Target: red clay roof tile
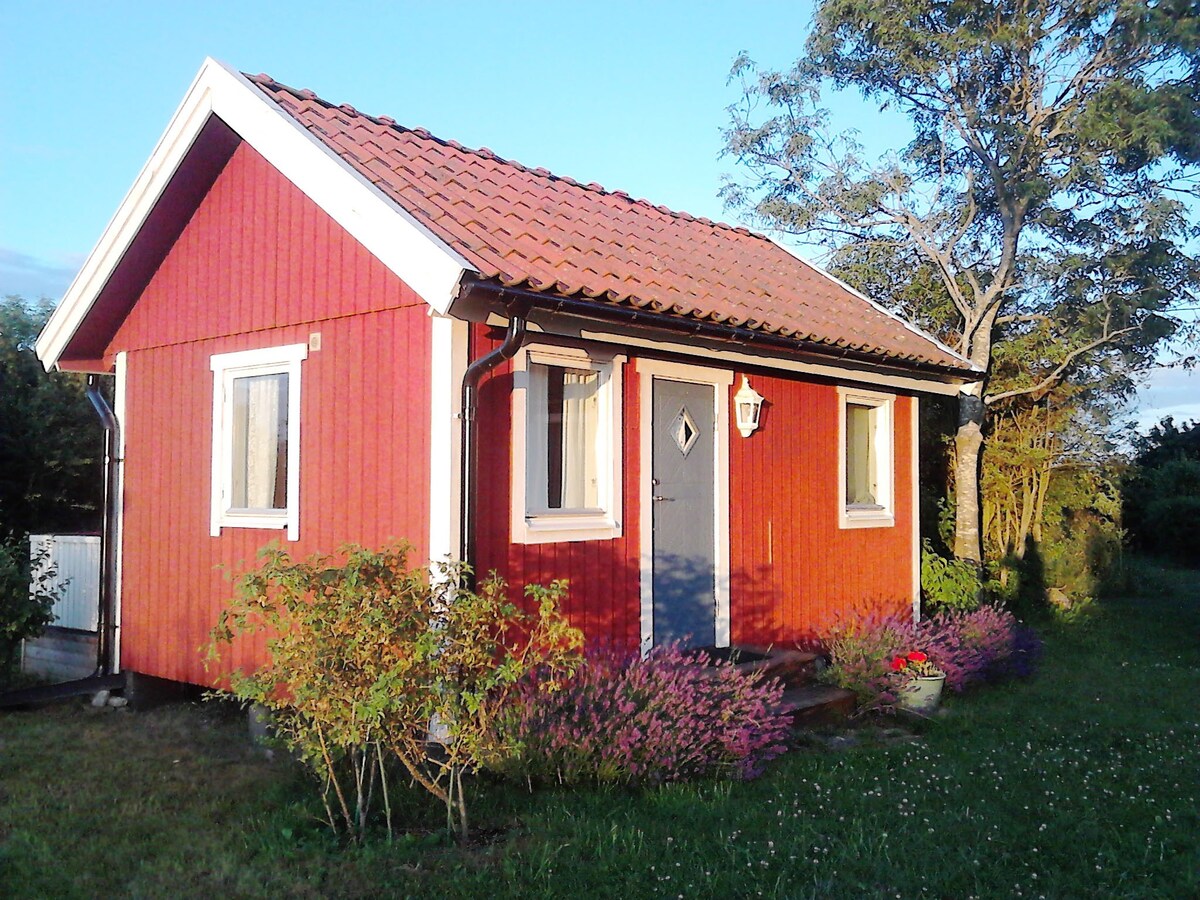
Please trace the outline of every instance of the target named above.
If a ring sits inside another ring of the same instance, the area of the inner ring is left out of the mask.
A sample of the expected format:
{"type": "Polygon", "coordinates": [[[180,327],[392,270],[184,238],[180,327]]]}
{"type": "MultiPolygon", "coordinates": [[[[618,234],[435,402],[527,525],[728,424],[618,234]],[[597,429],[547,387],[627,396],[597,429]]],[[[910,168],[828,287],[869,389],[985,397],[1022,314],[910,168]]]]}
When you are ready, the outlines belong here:
{"type": "Polygon", "coordinates": [[[475,267],[481,277],[503,285],[662,312],[762,331],[800,342],[843,348],[887,359],[968,371],[967,362],[761,235],[638,200],[621,191],[610,191],[507,160],[486,148],[474,150],[435,137],[424,129],[399,127],[392,118],[364,115],[348,105],[329,104],[307,90],[294,90],[262,75],[247,77],[297,121],[475,267]]]}

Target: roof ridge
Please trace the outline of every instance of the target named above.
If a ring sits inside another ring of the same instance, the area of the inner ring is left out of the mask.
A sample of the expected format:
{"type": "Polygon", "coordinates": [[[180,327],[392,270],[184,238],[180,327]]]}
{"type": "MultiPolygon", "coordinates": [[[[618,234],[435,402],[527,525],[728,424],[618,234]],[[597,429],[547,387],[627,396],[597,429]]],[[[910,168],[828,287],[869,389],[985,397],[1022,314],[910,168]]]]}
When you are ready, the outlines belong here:
{"type": "Polygon", "coordinates": [[[754,238],[769,243],[775,243],[766,235],[747,228],[673,209],[661,204],[656,204],[645,198],[634,198],[625,191],[608,189],[596,182],[583,183],[569,176],[557,174],[544,167],[531,167],[519,161],[503,157],[486,147],[472,148],[451,139],[441,138],[425,128],[400,125],[392,116],[376,116],[365,113],[348,104],[336,104],[324,99],[309,88],[298,89],[283,83],[264,73],[254,74],[242,73],[248,80],[262,87],[283,90],[299,98],[314,101],[329,109],[339,109],[352,116],[362,117],[381,125],[439,143],[452,149],[506,165],[521,171],[553,181],[558,181],[593,193],[620,198],[684,221],[689,221],[754,238]]]}

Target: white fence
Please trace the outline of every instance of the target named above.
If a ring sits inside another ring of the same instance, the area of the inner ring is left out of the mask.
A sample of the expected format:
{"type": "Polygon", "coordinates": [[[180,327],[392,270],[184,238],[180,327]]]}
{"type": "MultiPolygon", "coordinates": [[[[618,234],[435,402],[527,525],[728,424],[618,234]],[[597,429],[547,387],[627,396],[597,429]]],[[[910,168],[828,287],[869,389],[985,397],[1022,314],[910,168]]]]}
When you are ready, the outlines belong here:
{"type": "Polygon", "coordinates": [[[57,572],[54,580],[62,589],[62,597],[53,610],[57,618],[52,624],[59,627],[95,632],[98,625],[100,583],[101,539],[96,536],[72,535],[30,535],[30,550],[33,569],[31,577],[36,581],[43,570],[38,566],[55,565],[57,572]]]}

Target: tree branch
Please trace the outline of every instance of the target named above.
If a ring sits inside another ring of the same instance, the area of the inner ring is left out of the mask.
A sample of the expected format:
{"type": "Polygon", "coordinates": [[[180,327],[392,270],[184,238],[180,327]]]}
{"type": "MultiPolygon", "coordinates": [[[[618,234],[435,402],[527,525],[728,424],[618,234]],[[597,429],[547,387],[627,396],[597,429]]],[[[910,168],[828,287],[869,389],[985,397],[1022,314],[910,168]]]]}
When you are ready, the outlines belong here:
{"type": "Polygon", "coordinates": [[[1018,396],[1033,394],[1041,396],[1061,382],[1076,359],[1102,345],[1113,342],[1121,336],[1138,331],[1140,326],[1130,326],[1104,335],[1071,351],[1057,367],[1037,384],[1029,387],[1009,390],[985,397],[983,402],[989,406],[1001,401],[1018,396]]]}

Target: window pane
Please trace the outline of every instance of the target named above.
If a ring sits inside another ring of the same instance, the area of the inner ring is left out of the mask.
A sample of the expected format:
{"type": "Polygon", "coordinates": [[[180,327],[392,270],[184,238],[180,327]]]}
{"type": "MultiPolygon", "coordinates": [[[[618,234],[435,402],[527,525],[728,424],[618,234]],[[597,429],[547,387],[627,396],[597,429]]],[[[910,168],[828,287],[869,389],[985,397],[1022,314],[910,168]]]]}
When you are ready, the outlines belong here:
{"type": "Polygon", "coordinates": [[[546,508],[551,509],[595,509],[600,507],[598,480],[597,441],[599,422],[599,399],[600,377],[598,372],[545,365],[547,407],[545,411],[546,471],[546,508]]]}
{"type": "Polygon", "coordinates": [[[288,376],[282,373],[233,379],[233,411],[232,493],[230,506],[234,509],[285,509],[287,502],[287,436],[288,376]]]}
{"type": "Polygon", "coordinates": [[[875,449],[872,431],[873,407],[856,404],[846,404],[846,502],[850,505],[876,505],[875,464],[875,449]]]}

